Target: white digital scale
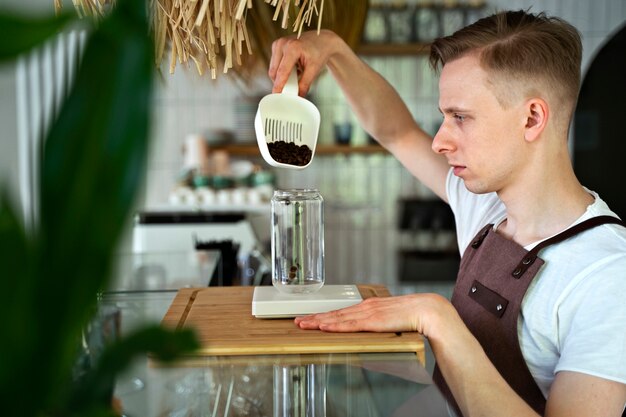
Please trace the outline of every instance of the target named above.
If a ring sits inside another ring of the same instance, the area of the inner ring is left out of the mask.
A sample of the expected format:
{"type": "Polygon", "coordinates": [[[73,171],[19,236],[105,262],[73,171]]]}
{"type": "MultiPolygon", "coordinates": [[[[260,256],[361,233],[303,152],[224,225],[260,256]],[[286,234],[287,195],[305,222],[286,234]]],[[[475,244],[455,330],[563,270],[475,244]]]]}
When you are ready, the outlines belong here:
{"type": "Polygon", "coordinates": [[[316,292],[309,294],[288,294],[282,293],[272,286],[257,286],[254,291],[252,303],[252,314],[258,318],[286,318],[318,313],[326,312],[350,306],[361,302],[362,298],[356,285],[325,285],[316,292]]]}

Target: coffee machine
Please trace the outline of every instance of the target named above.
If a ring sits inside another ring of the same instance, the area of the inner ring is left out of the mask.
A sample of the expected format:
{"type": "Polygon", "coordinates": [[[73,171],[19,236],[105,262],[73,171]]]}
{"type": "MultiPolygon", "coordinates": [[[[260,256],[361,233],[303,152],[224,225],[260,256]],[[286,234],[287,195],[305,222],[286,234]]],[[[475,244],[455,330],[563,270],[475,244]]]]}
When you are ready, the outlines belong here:
{"type": "Polygon", "coordinates": [[[132,237],[132,251],[137,264],[135,270],[136,285],[152,287],[166,287],[158,289],[186,286],[259,285],[271,283],[269,262],[264,254],[267,243],[263,243],[263,236],[267,233],[269,239],[269,218],[269,210],[245,211],[206,211],[162,208],[158,210],[139,211],[135,216],[132,237]],[[176,275],[185,279],[172,279],[176,275]],[[258,225],[256,230],[252,225],[258,225]]]}

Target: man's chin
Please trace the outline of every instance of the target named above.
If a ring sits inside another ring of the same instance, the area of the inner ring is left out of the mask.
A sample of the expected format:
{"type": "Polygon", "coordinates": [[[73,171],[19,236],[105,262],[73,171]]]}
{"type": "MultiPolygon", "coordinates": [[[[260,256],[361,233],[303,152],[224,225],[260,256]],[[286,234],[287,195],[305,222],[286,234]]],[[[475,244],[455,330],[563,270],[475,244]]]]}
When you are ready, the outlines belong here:
{"type": "Polygon", "coordinates": [[[480,183],[473,181],[463,180],[463,182],[467,190],[475,194],[486,194],[491,192],[494,191],[485,185],[487,184],[480,183]]]}

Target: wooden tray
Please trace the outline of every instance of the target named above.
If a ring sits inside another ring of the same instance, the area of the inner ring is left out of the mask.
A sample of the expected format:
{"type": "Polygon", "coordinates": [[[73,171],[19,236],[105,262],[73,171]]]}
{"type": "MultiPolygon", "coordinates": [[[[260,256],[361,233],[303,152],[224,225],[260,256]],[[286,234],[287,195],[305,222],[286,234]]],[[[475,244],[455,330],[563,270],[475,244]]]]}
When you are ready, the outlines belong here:
{"type": "MultiPolygon", "coordinates": [[[[414,352],[423,363],[424,345],[422,336],[417,333],[327,333],[316,330],[302,330],[295,326],[292,319],[256,319],[251,312],[251,306],[254,287],[215,287],[211,288],[187,288],[179,290],[161,323],[170,328],[195,328],[202,345],[196,355],[209,356],[340,353],[389,352],[414,352]]],[[[380,285],[357,285],[362,297],[389,296],[387,289],[380,285]]]]}

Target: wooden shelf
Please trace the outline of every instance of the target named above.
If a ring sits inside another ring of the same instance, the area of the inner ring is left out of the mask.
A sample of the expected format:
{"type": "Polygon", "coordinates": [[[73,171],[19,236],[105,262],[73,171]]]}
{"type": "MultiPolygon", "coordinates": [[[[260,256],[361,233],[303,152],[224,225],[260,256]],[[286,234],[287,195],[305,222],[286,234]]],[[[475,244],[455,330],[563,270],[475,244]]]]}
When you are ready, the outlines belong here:
{"type": "Polygon", "coordinates": [[[358,153],[365,154],[370,154],[387,153],[388,151],[383,147],[379,145],[364,145],[360,146],[338,145],[321,145],[316,148],[316,154],[324,154],[328,155],[335,154],[354,154],[358,153]]]}
{"type": "MultiPolygon", "coordinates": [[[[316,147],[316,155],[352,154],[374,154],[387,153],[386,149],[379,145],[347,146],[349,145],[320,145],[316,147]]],[[[233,145],[215,146],[211,148],[214,150],[224,150],[233,156],[238,156],[261,157],[257,144],[251,144],[249,145],[233,145]]]]}
{"type": "Polygon", "coordinates": [[[241,156],[260,157],[260,152],[258,147],[255,142],[255,144],[228,145],[218,145],[210,147],[211,151],[218,150],[222,150],[227,152],[231,155],[237,156],[241,156]]]}
{"type": "MultiPolygon", "coordinates": [[[[393,25],[398,22],[404,25],[410,24],[413,33],[417,26],[418,16],[415,15],[422,10],[429,9],[437,15],[437,27],[442,31],[442,21],[445,17],[445,13],[450,10],[461,11],[466,21],[468,12],[482,10],[488,3],[484,0],[472,0],[466,1],[444,0],[443,2],[427,1],[417,5],[409,5],[404,2],[397,4],[371,5],[368,11],[368,19],[375,17],[374,21],[377,28],[384,33],[376,33],[376,38],[380,43],[374,41],[361,43],[356,49],[357,54],[363,56],[407,56],[424,55],[430,53],[430,42],[418,42],[419,36],[415,33],[406,37],[407,43],[394,43],[390,42],[393,25]]],[[[368,22],[366,19],[364,31],[364,39],[372,39],[367,37],[368,22]]]]}
{"type": "Polygon", "coordinates": [[[361,56],[403,56],[422,55],[429,54],[430,50],[430,44],[426,43],[389,44],[385,43],[370,43],[368,44],[362,44],[358,46],[357,54],[361,56]]]}

